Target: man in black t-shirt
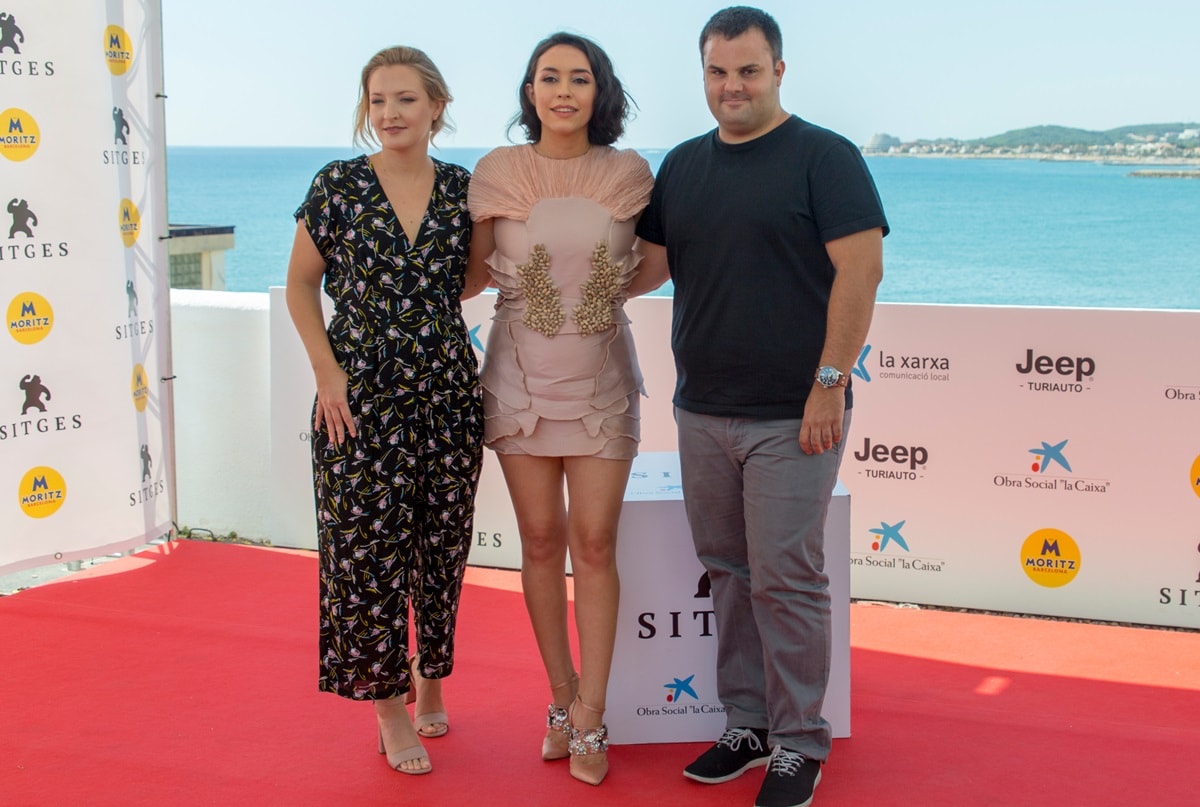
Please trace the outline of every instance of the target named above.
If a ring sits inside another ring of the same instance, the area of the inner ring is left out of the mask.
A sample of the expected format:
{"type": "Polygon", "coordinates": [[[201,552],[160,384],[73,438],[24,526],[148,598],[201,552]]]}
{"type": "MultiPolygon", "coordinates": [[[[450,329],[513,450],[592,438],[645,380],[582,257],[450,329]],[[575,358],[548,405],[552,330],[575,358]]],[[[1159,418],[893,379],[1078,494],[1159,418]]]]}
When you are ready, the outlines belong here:
{"type": "Polygon", "coordinates": [[[706,95],[718,129],[677,146],[663,161],[650,204],[637,226],[651,267],[667,261],[674,284],[672,343],[677,372],[675,403],[685,504],[697,552],[710,577],[718,633],[717,690],[727,713],[726,731],[714,745],[683,771],[689,779],[714,784],[728,781],[757,766],[768,765],[756,806],[801,807],[810,803],[832,740],[829,724],[821,717],[830,659],[830,603],[824,565],[824,525],[850,417],[849,373],[865,341],[882,272],[882,238],[889,230],[875,187],[858,149],[842,137],[783,111],[778,94],[784,71],[780,30],[772,17],[757,9],[735,7],[716,13],[700,37],[706,95]]]}

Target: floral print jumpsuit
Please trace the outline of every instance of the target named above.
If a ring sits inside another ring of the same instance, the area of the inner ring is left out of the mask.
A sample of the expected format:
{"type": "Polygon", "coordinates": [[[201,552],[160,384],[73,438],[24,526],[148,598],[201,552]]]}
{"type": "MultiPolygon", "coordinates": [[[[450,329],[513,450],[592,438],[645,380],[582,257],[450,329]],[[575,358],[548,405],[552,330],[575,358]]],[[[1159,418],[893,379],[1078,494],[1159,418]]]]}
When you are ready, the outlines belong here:
{"type": "Polygon", "coordinates": [[[411,603],[422,675],[441,678],[452,671],[455,623],[471,535],[475,494],[481,460],[483,418],[476,360],[460,307],[471,227],[465,207],[469,174],[460,167],[435,160],[435,183],[428,208],[414,240],[405,235],[366,155],[349,161],[334,161],[319,172],[297,214],[326,262],[324,288],[336,307],[327,332],[336,358],[349,377],[347,398],[359,434],[337,447],[324,428],[311,435],[320,555],[320,689],[357,700],[393,698],[410,688],[408,610],[411,603]]]}

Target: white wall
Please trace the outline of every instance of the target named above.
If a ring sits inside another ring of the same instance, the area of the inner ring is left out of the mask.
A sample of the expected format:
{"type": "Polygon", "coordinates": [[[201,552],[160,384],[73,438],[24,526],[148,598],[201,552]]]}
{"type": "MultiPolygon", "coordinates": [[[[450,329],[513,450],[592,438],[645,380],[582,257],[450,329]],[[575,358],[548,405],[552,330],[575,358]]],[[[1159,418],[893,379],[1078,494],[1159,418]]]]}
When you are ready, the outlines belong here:
{"type": "Polygon", "coordinates": [[[175,379],[175,415],[178,519],[181,527],[209,529],[220,535],[233,531],[244,537],[269,538],[267,526],[269,518],[270,408],[269,379],[270,368],[269,311],[268,294],[172,289],[171,294],[172,334],[175,379]]]}

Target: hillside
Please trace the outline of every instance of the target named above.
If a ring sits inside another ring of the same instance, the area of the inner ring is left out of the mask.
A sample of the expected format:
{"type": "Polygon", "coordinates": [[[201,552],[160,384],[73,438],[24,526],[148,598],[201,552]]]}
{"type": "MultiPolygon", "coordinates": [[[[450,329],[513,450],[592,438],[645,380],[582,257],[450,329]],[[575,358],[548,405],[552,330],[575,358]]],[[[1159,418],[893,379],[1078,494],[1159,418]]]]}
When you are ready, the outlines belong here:
{"type": "Polygon", "coordinates": [[[1051,125],[1039,126],[1013,130],[986,138],[962,142],[995,148],[1090,146],[1111,146],[1123,143],[1158,141],[1174,142],[1184,130],[1200,130],[1200,123],[1181,123],[1145,124],[1121,127],[1103,131],[1095,131],[1051,125]]]}

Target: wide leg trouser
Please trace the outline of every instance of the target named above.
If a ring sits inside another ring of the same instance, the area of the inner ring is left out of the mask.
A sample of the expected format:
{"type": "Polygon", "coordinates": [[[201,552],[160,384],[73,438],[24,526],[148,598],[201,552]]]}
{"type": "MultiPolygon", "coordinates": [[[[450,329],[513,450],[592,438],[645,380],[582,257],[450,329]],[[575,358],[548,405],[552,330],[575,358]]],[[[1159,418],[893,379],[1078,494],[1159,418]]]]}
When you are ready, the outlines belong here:
{"type": "Polygon", "coordinates": [[[727,712],[727,727],[768,728],[771,747],[779,745],[819,761],[827,758],[831,742],[831,728],[821,715],[831,657],[830,599],[824,565],[824,526],[851,414],[846,414],[843,442],[822,454],[804,455],[799,446],[800,420],[753,420],[706,416],[676,409],[685,506],[697,554],[710,577],[718,638],[717,680],[719,697],[727,712]]]}

